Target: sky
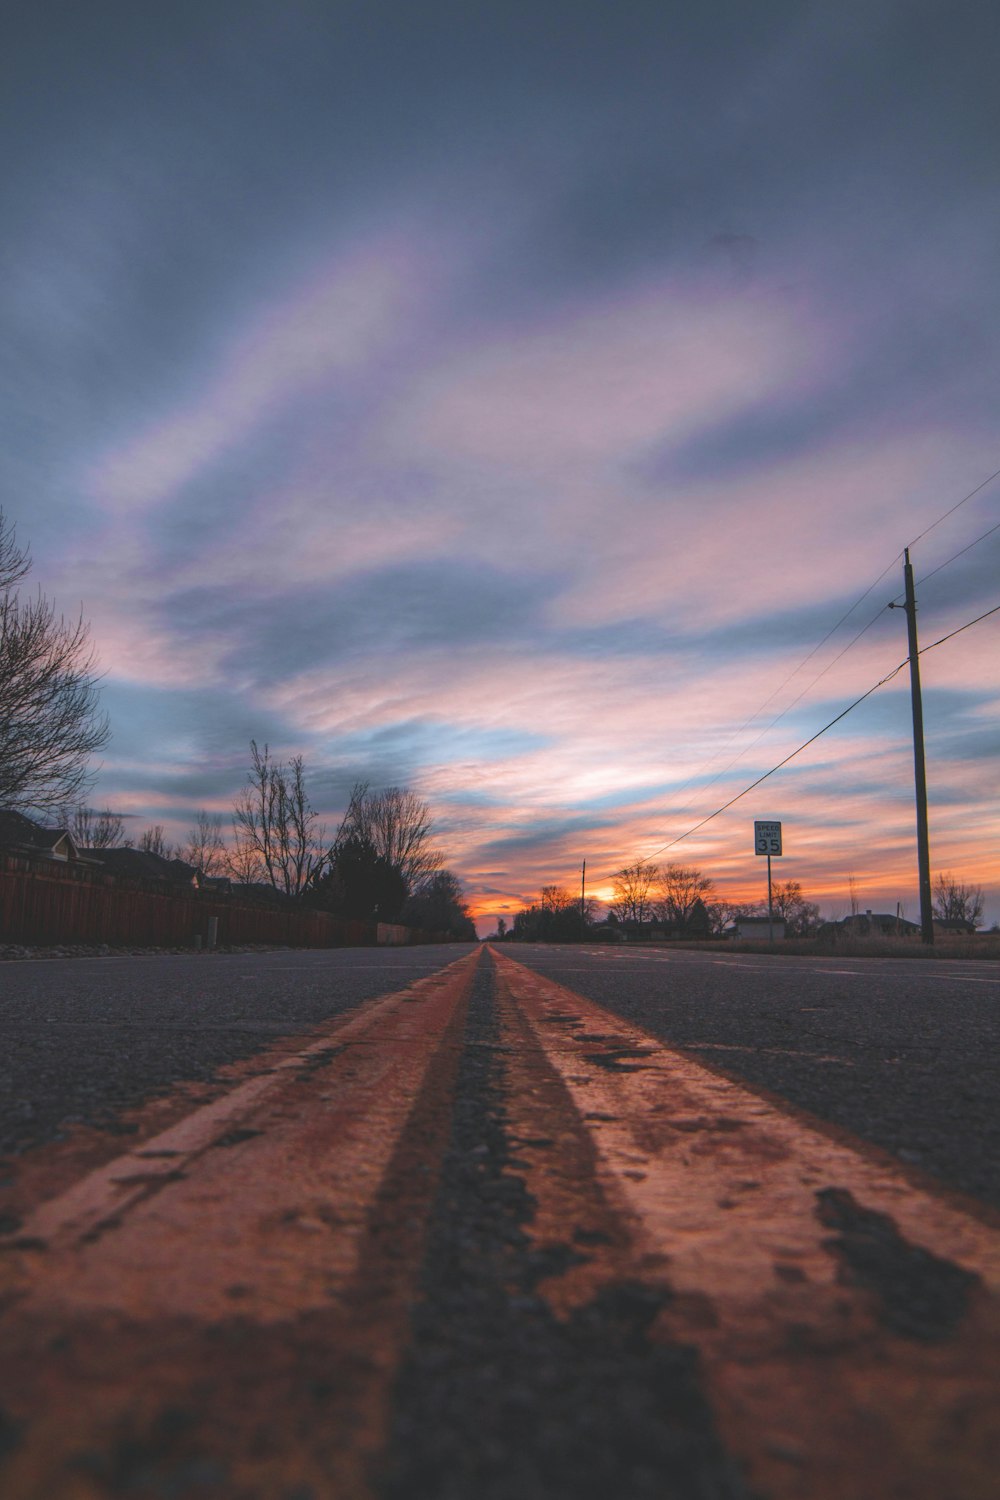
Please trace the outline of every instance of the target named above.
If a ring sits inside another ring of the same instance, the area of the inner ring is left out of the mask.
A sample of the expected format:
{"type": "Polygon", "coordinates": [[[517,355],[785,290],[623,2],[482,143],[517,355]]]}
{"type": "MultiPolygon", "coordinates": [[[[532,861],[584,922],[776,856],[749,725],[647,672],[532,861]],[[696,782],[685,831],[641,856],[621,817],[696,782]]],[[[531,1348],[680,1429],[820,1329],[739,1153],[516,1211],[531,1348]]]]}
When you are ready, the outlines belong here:
{"type": "MultiPolygon", "coordinates": [[[[182,840],[199,808],[227,815],[248,769],[250,738],[305,759],[311,797],[332,834],[353,781],[411,786],[430,803],[440,844],[485,933],[553,882],[606,899],[615,869],[644,856],[696,865],[733,899],[767,892],[752,821],[781,818],[786,852],[776,869],[834,916],[859,906],[918,915],[909,684],[906,669],[730,809],[695,827],[806,741],[907,657],[901,552],[911,543],[923,647],[1000,603],[1000,464],[1000,12],[994,4],[912,0],[454,3],[449,0],[173,0],[167,5],[10,0],[0,72],[0,504],[34,554],[33,584],[91,622],[112,729],[90,801],[182,840]]],[[[932,869],[984,886],[987,922],[1000,918],[1000,613],[922,656],[932,869]]]]}

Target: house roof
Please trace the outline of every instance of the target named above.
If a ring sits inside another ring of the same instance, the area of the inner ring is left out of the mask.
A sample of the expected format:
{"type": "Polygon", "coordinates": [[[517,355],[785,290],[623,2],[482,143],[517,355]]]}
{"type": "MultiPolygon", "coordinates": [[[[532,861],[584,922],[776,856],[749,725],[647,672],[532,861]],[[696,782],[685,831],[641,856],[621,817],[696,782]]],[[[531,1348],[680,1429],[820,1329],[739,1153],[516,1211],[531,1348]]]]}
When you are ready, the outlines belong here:
{"type": "Polygon", "coordinates": [[[850,915],[842,919],[838,925],[847,928],[854,926],[865,928],[868,924],[880,927],[887,927],[904,932],[919,931],[919,925],[893,913],[865,912],[850,915]]]}
{"type": "Polygon", "coordinates": [[[260,882],[252,883],[244,883],[232,882],[230,888],[233,895],[250,901],[273,905],[285,905],[294,904],[292,897],[284,892],[268,884],[260,882]]]}
{"type": "Polygon", "coordinates": [[[47,828],[14,809],[0,809],[0,848],[45,854],[53,852],[61,842],[65,842],[68,856],[75,859],[80,854],[71,832],[64,828],[47,828]]]}
{"type": "Polygon", "coordinates": [[[98,862],[106,872],[124,878],[157,881],[189,886],[197,883],[197,871],[194,867],[179,859],[167,859],[155,853],[128,847],[87,850],[90,858],[98,862]]]}

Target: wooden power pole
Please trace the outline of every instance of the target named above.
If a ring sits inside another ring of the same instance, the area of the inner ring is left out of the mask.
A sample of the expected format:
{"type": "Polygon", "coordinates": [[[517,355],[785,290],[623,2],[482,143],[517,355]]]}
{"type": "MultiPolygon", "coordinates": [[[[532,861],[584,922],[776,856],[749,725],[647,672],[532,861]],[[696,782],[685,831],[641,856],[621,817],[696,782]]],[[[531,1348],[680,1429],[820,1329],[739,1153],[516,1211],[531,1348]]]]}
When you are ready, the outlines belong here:
{"type": "Polygon", "coordinates": [[[909,662],[914,749],[915,791],[917,819],[918,872],[922,942],[929,945],[934,943],[933,917],[930,868],[924,737],[916,615],[916,603],[912,568],[907,547],[904,551],[905,608],[907,617],[909,662]]]}

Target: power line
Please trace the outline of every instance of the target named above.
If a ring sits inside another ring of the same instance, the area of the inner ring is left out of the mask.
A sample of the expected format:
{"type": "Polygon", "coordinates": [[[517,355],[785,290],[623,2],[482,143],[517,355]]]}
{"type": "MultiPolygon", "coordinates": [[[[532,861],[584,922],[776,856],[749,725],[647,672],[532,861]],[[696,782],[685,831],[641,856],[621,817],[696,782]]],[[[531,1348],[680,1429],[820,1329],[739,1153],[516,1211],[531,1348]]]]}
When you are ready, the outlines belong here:
{"type": "Polygon", "coordinates": [[[941,516],[909,542],[907,546],[911,548],[964,505],[995,479],[1000,477],[1000,467],[967,494],[941,516]]]}
{"type": "MultiPolygon", "coordinates": [[[[903,556],[900,551],[819,641],[746,720],[734,731],[700,771],[688,778],[673,794],[678,797],[706,772],[734,741],[751,726],[784,689],[815,656],[877,587],[903,556]]],[[[768,733],[877,621],[888,606],[884,606],[868,623],[797,695],[738,755],[702,786],[701,791],[715,784],[764,738],[768,733]]],[[[927,527],[908,545],[912,547],[970,500],[1000,475],[998,468],[927,527]]],[[[924,577],[931,577],[1000,528],[999,523],[924,577]]]]}
{"type": "Polygon", "coordinates": [[[919,580],[920,585],[938,573],[1000,529],[1000,521],[984,533],[945,561],[926,574],[919,580]]]}
{"type": "MultiPolygon", "coordinates": [[[[747,729],[817,653],[873,591],[901,557],[901,552],[828,631],[817,644],[728,739],[704,767],[703,771],[709,770],[725,749],[747,729]]],[[[768,723],[757,738],[744,747],[737,756],[701,787],[702,791],[713,785],[744,757],[802,698],[878,620],[888,607],[884,605],[857,634],[797,695],[777,716],[768,723]]],[[[688,778],[674,793],[676,797],[694,783],[701,771],[688,778]]]]}
{"type": "MultiPolygon", "coordinates": [[[[669,849],[686,839],[726,811],[798,756],[880,688],[893,679],[909,662],[906,658],[795,750],[720,807],[682,834],[644,857],[644,862],[669,849]]],[[[1000,611],[999,604],[920,650],[918,655],[922,656],[970,628],[1000,611]]]]}
{"type": "MultiPolygon", "coordinates": [[[[884,605],[857,634],[827,665],[808,682],[791,702],[767,724],[758,736],[741,750],[739,754],[709,780],[699,789],[703,792],[716,783],[744,758],[796,705],[815,684],[841,659],[887,610],[890,606],[884,605]]],[[[678,791],[685,790],[683,785],[678,791]]]]}
{"type": "Polygon", "coordinates": [[[922,655],[940,645],[952,639],[956,636],[994,614],[1000,612],[1000,605],[997,605],[960,627],[920,650],[919,654],[922,655]]]}
{"type": "Polygon", "coordinates": [[[654,851],[647,858],[652,858],[686,839],[727,810],[795,758],[887,682],[897,675],[907,663],[908,657],[869,689],[805,742],[776,765],[759,777],[726,803],[681,835],[654,851]]]}
{"type": "MultiPolygon", "coordinates": [[[[752,722],[762,710],[821,648],[888,574],[904,554],[900,551],[883,570],[874,581],[836,623],[813,649],[765,702],[747,723],[752,722]]],[[[921,532],[907,545],[911,548],[919,541],[947,519],[1000,475],[1000,467],[978,485],[921,532]]],[[[922,582],[944,568],[957,558],[1000,528],[1000,522],[985,533],[932,571],[919,581],[922,582]]],[[[863,629],[854,639],[856,641],[864,633],[863,629]]],[[[869,625],[880,616],[876,615],[869,625]]],[[[839,660],[839,656],[833,660],[839,660]]],[[[849,645],[845,650],[850,649],[849,645]]]]}
{"type": "MultiPolygon", "coordinates": [[[[737,733],[742,732],[742,728],[746,728],[798,673],[822,648],[826,643],[873,591],[899,560],[903,553],[899,553],[874,581],[827,632],[826,634],[779,686],[742,727],[737,733]]],[[[869,628],[884,610],[885,606],[859,634],[855,640],[869,628]]]]}
{"type": "MultiPolygon", "coordinates": [[[[1000,530],[1000,521],[978,537],[929,572],[923,575],[917,582],[919,586],[931,578],[995,533],[1000,530]]],[[[897,594],[889,607],[898,607],[904,595],[897,594]]]]}

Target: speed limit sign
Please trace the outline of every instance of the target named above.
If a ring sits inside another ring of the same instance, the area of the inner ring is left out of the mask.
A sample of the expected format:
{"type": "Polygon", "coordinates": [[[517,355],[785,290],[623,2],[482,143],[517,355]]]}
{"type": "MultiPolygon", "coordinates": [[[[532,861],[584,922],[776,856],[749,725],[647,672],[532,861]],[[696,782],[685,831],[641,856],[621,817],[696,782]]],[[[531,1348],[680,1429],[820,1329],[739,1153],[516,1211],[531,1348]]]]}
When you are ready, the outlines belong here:
{"type": "Polygon", "coordinates": [[[754,821],[754,853],[759,856],[782,856],[782,826],[780,821],[754,821]]]}

